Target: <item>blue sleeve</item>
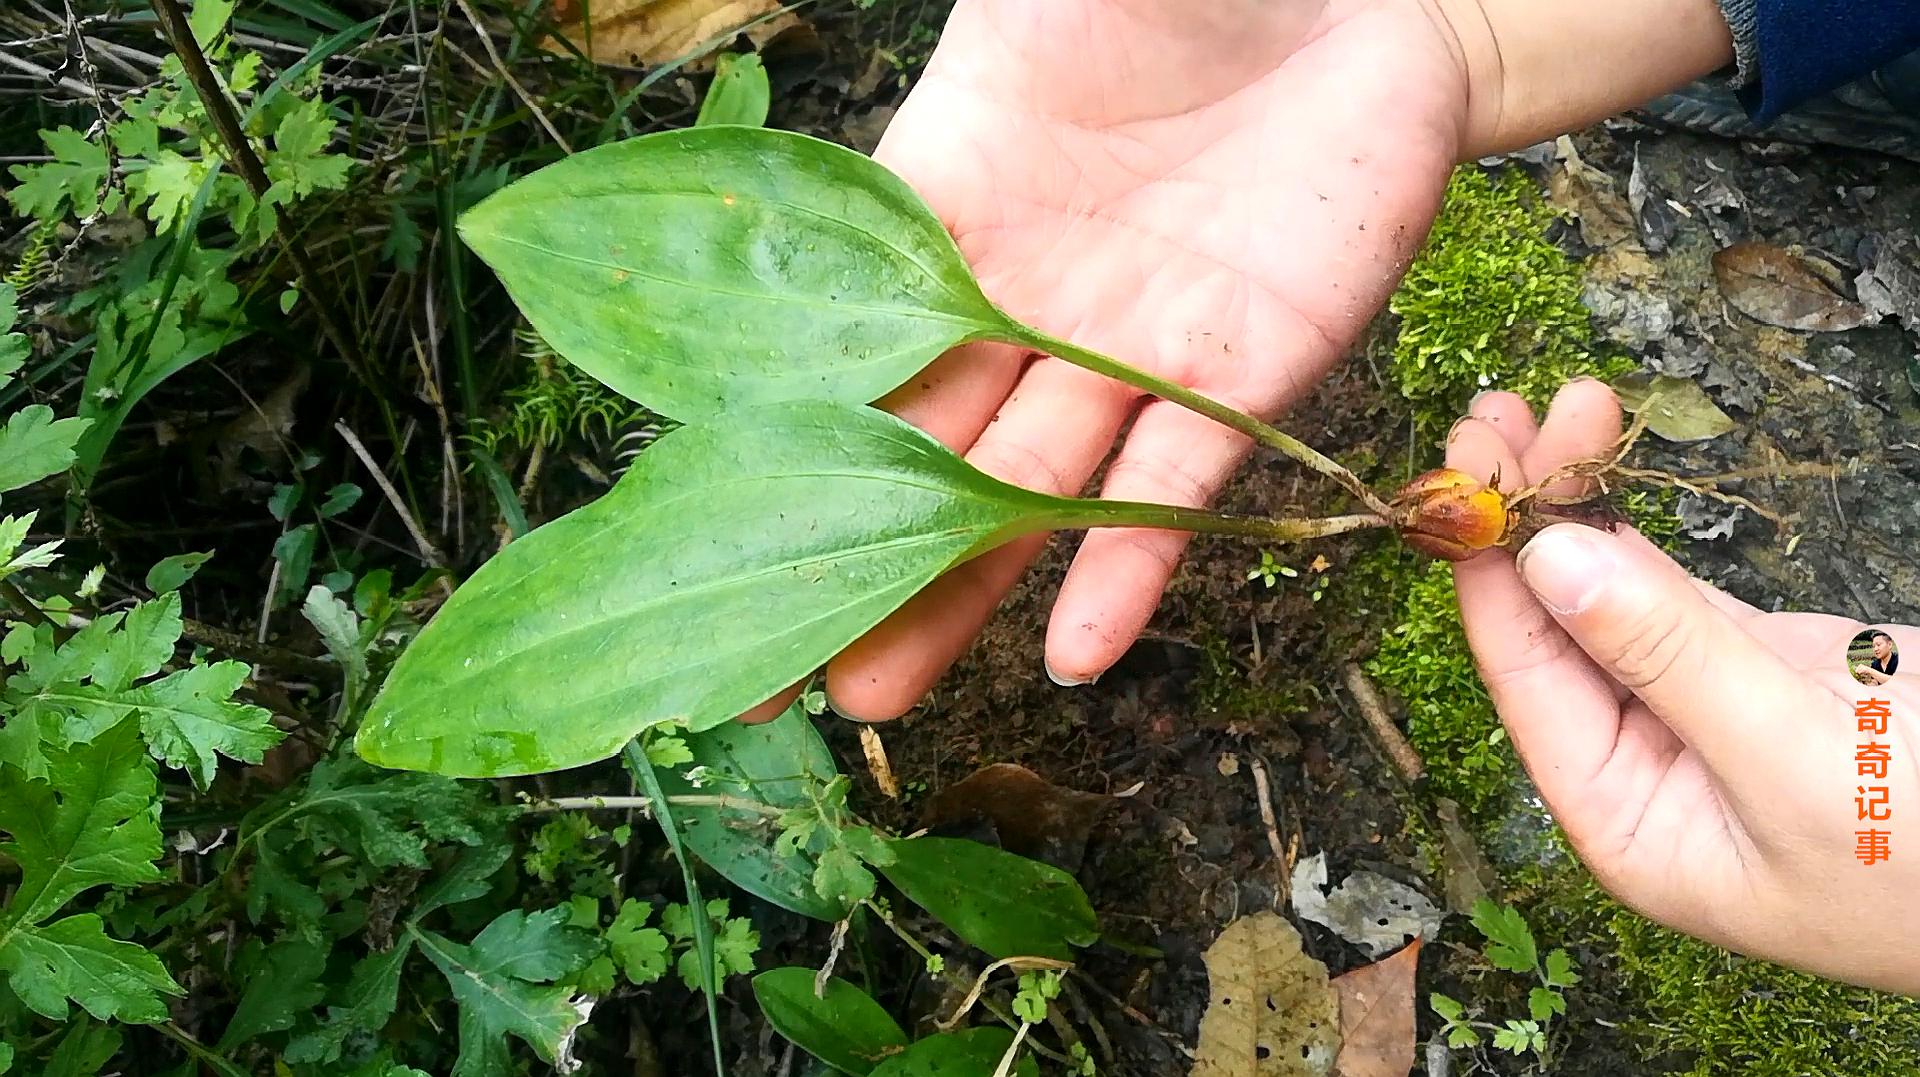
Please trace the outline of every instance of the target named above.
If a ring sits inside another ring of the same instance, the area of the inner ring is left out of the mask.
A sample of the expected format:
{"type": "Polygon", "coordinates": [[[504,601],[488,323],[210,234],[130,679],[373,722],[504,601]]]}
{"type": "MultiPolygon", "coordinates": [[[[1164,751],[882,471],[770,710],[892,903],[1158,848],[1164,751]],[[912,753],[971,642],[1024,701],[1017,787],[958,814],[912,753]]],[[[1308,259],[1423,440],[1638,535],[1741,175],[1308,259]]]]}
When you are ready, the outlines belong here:
{"type": "Polygon", "coordinates": [[[1920,4],[1909,0],[1751,0],[1747,2],[1723,2],[1738,43],[1745,19],[1751,19],[1752,80],[1742,91],[1743,101],[1758,122],[1766,122],[1797,105],[1870,73],[1878,66],[1920,48],[1920,4]]]}

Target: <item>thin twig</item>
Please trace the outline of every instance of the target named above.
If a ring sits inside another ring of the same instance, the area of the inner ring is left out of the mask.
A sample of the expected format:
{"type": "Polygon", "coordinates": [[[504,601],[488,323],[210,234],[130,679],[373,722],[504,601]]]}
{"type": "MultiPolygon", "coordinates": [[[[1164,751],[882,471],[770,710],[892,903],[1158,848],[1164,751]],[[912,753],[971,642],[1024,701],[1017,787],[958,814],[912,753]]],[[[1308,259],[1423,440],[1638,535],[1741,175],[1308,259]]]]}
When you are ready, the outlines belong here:
{"type": "Polygon", "coordinates": [[[54,71],[32,63],[7,51],[0,51],[0,63],[87,97],[91,97],[94,91],[87,85],[69,77],[57,75],[54,71]]]}
{"type": "MultiPolygon", "coordinates": [[[[892,912],[869,900],[861,904],[877,916],[896,936],[925,961],[930,961],[935,956],[930,948],[909,930],[899,923],[892,912]]],[[[991,999],[983,998],[977,1003],[1009,1028],[1018,1028],[1025,1024],[991,999]]],[[[1054,1061],[1064,1063],[1069,1061],[1066,1055],[1035,1042],[1031,1047],[1037,1053],[1054,1061]]],[[[949,969],[936,977],[954,987],[965,985],[966,981],[949,969]]]]}
{"type": "Polygon", "coordinates": [[[469,4],[467,0],[456,0],[457,5],[479,36],[481,43],[496,71],[527,107],[543,129],[564,152],[570,155],[573,151],[567,141],[554,126],[536,100],[511,73],[493,44],[490,36],[469,4]]]}
{"type": "Polygon", "coordinates": [[[336,430],[347,442],[354,453],[366,467],[408,531],[422,557],[431,567],[445,569],[445,560],[436,546],[428,539],[396,489],[357,436],[342,420],[334,424],[336,430]]]}
{"type": "Polygon", "coordinates": [[[952,1014],[945,1019],[934,1018],[935,1027],[942,1031],[950,1031],[962,1021],[979,999],[993,974],[1003,969],[1011,969],[1017,972],[1034,971],[1063,971],[1073,967],[1071,963],[1040,957],[1023,957],[1017,956],[997,960],[988,966],[976,977],[972,987],[952,1014]]]}
{"type": "Polygon", "coordinates": [[[1418,753],[1406,739],[1390,716],[1378,691],[1357,663],[1347,663],[1344,672],[1345,683],[1354,698],[1363,717],[1374,733],[1393,766],[1408,783],[1419,782],[1425,775],[1424,763],[1418,753]]]}
{"type": "Polygon", "coordinates": [[[342,676],[340,666],[323,660],[282,648],[260,643],[228,630],[190,619],[182,619],[182,637],[193,643],[220,651],[254,664],[318,679],[337,680],[342,676]]]}
{"type": "MultiPolygon", "coordinates": [[[[646,796],[588,795],[535,800],[524,805],[522,810],[532,813],[570,811],[650,809],[653,799],[646,796]]],[[[756,801],[722,795],[685,794],[666,797],[668,803],[681,806],[715,808],[741,811],[776,818],[784,814],[784,809],[756,801]]]]}
{"type": "Polygon", "coordinates": [[[1289,899],[1291,865],[1280,840],[1268,774],[1263,762],[1256,757],[1250,760],[1250,769],[1256,788],[1257,805],[1273,858],[1276,881],[1276,906],[1284,908],[1289,899]]]}

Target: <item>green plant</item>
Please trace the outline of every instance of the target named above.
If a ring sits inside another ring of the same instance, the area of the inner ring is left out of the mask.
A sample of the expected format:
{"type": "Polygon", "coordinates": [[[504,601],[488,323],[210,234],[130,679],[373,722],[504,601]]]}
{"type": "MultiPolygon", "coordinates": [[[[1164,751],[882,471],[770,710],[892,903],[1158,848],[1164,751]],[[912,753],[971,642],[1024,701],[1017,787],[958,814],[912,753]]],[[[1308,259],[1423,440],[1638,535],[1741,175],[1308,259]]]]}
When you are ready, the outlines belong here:
{"type": "Polygon", "coordinates": [[[1492,172],[1469,166],[1451,176],[1443,210],[1388,306],[1401,321],[1389,364],[1394,383],[1414,406],[1416,422],[1425,436],[1437,436],[1462,413],[1473,393],[1490,388],[1514,390],[1539,406],[1565,381],[1579,374],[1608,379],[1634,369],[1631,359],[1602,352],[1595,342],[1589,314],[1581,302],[1581,267],[1547,236],[1545,227],[1562,216],[1516,168],[1492,172]]]}
{"type": "Polygon", "coordinates": [[[344,188],[352,159],[329,151],[337,125],[332,106],[317,96],[318,62],[303,63],[262,87],[263,55],[237,46],[229,30],[236,0],[201,0],[191,11],[192,46],[205,54],[224,93],[252,97],[241,124],[270,184],[258,193],[224,167],[215,120],[178,55],[164,57],[157,84],[121,104],[120,116],[99,139],[68,126],[40,132],[51,162],[11,166],[16,185],[5,195],[16,211],[50,228],[66,222],[85,227],[116,211],[143,213],[153,224],[154,237],[138,246],[104,285],[77,294],[67,312],[91,317],[96,331],[77,416],[89,425],[76,447],[74,483],[87,488],[133,407],[170,377],[252,331],[240,290],[229,276],[235,264],[259,251],[279,230],[283,211],[320,192],[344,188]],[[201,226],[229,240],[222,248],[202,244],[201,226]]]}
{"type": "Polygon", "coordinates": [[[1544,1067],[1552,1062],[1551,1032],[1555,1017],[1567,1013],[1563,989],[1581,982],[1568,953],[1560,948],[1541,956],[1527,922],[1517,910],[1482,898],[1475,906],[1471,920],[1487,942],[1483,955],[1494,968],[1535,978],[1527,997],[1528,1018],[1507,1018],[1498,1024],[1471,1019],[1467,1006],[1438,992],[1429,996],[1430,1007],[1446,1022],[1442,1031],[1451,1047],[1473,1047],[1482,1043],[1482,1032],[1490,1033],[1493,1047],[1516,1055],[1532,1053],[1544,1067]]]}
{"type": "Polygon", "coordinates": [[[402,658],[359,734],[359,751],[378,764],[470,776],[525,775],[609,757],[640,732],[667,721],[707,730],[801,679],[951,566],[1023,534],[1066,528],[1152,526],[1288,541],[1387,525],[1416,536],[1470,522],[1476,540],[1439,543],[1459,553],[1502,539],[1512,525],[1500,498],[1469,478],[1389,504],[1337,463],[1246,414],[1018,322],[986,300],[941,222],[899,179],[862,155],[800,136],[743,127],[702,127],[634,139],[576,155],[506,187],[462,218],[462,235],[496,270],[537,332],[572,363],[628,397],[690,424],[662,438],[609,495],[516,541],[471,578],[402,658]],[[1279,450],[1339,484],[1368,511],[1318,519],[1259,519],[1162,506],[1045,496],[989,479],[917,429],[858,403],[882,395],[954,344],[993,339],[1036,348],[1177,402],[1279,450]],[[584,549],[601,563],[624,565],[618,583],[575,562],[584,549]],[[555,667],[578,672],[559,686],[537,674],[555,667]],[[675,636],[638,630],[659,621],[677,625],[675,636]]]}

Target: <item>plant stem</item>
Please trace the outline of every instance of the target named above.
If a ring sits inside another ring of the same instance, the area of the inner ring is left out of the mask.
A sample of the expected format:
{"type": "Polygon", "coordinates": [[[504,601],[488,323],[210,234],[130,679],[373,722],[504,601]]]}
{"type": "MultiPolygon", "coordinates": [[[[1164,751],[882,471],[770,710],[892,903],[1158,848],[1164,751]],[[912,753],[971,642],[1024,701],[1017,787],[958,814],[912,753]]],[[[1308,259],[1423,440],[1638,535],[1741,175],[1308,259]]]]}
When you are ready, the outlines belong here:
{"type": "Polygon", "coordinates": [[[621,757],[625,767],[653,802],[652,811],[673,856],[680,866],[694,932],[695,952],[701,971],[700,982],[708,1020],[708,1028],[716,1077],[727,1077],[717,1010],[718,978],[715,967],[712,929],[692,858],[683,845],[680,832],[640,738],[636,737],[625,746],[621,757]]]}
{"type": "Polygon", "coordinates": [[[1256,418],[1202,394],[1105,355],[1036,330],[1008,316],[1007,320],[1013,343],[1029,346],[1088,370],[1127,383],[1200,414],[1272,448],[1340,485],[1378,516],[1390,515],[1387,504],[1346,467],[1302,442],[1256,418]]]}
{"type": "MultiPolygon", "coordinates": [[[[552,798],[526,804],[523,810],[531,813],[566,811],[651,809],[654,799],[646,796],[615,796],[589,795],[552,798]]],[[[742,811],[774,818],[784,814],[784,809],[756,801],[722,795],[674,795],[665,798],[669,805],[688,807],[708,807],[742,811]]]]}
{"type": "MultiPolygon", "coordinates": [[[[175,0],[150,0],[163,34],[181,62],[184,71],[203,104],[229,160],[255,199],[264,204],[272,183],[245,132],[244,126],[231,99],[194,37],[186,15],[175,0]]],[[[375,391],[390,428],[393,424],[387,400],[407,398],[398,394],[389,395],[344,324],[336,319],[331,297],[321,290],[321,276],[301,241],[283,230],[284,248],[295,269],[302,293],[307,295],[323,333],[365,386],[375,391]]]]}
{"type": "Polygon", "coordinates": [[[1140,502],[1085,500],[1074,502],[1054,526],[1058,529],[1129,527],[1146,527],[1283,542],[1299,541],[1388,526],[1389,520],[1380,515],[1366,513],[1317,518],[1268,518],[1240,516],[1140,502]]]}
{"type": "Polygon", "coordinates": [[[0,599],[4,599],[7,605],[29,623],[54,625],[55,621],[11,580],[0,580],[0,599]]]}

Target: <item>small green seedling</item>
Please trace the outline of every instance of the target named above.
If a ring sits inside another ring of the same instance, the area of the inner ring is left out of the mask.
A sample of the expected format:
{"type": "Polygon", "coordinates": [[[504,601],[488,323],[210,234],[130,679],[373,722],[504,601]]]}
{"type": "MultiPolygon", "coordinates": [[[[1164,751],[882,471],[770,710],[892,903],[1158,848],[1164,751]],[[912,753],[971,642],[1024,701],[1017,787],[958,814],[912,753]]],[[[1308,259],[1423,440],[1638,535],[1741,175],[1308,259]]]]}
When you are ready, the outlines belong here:
{"type": "Polygon", "coordinates": [[[1550,1031],[1554,1018],[1568,1012],[1563,990],[1580,982],[1569,954],[1558,948],[1541,957],[1530,929],[1518,911],[1483,898],[1475,904],[1471,920],[1487,941],[1483,956],[1497,969],[1534,977],[1539,982],[1529,990],[1527,1019],[1506,1019],[1499,1024],[1472,1019],[1463,1003],[1437,992],[1430,995],[1430,1007],[1446,1022],[1441,1032],[1451,1047],[1476,1047],[1483,1042],[1482,1032],[1490,1033],[1493,1048],[1517,1054],[1533,1053],[1544,1064],[1551,1059],[1550,1031]]]}

